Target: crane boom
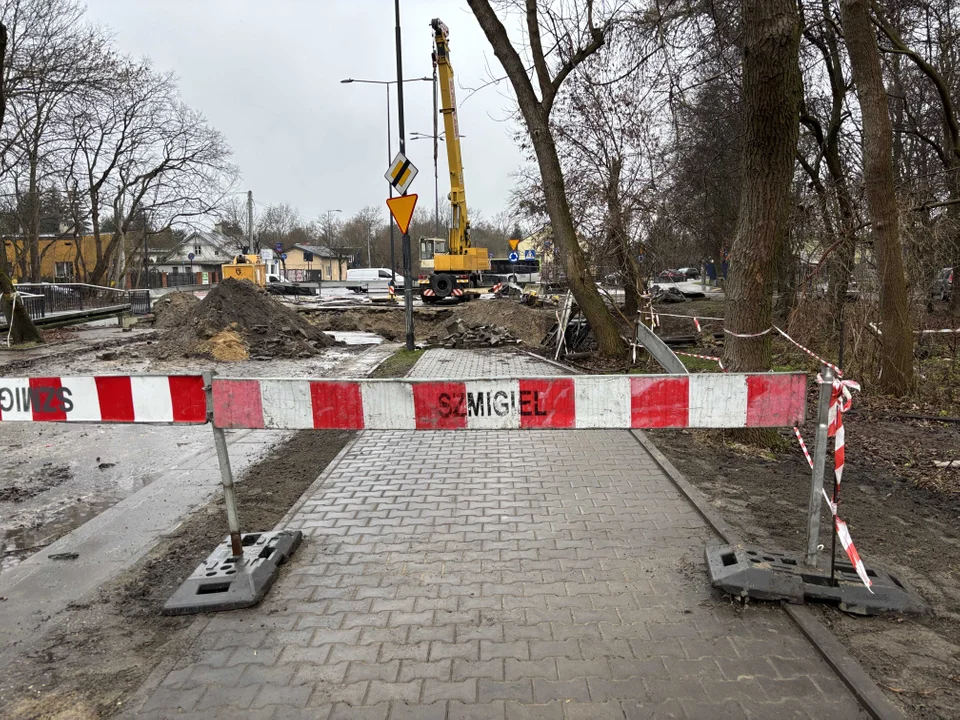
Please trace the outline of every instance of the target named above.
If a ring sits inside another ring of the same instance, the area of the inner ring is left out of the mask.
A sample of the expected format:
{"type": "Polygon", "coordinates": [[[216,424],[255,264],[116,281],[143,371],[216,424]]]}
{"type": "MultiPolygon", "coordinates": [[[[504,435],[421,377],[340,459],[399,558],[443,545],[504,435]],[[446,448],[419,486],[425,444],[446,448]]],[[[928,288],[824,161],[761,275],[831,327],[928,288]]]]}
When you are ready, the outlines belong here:
{"type": "Polygon", "coordinates": [[[450,191],[449,198],[452,209],[451,225],[449,229],[449,254],[460,255],[471,246],[469,234],[469,222],[466,202],[454,79],[454,72],[449,58],[448,28],[440,19],[434,18],[430,24],[434,31],[435,57],[438,70],[441,101],[440,111],[443,117],[450,182],[450,191]]]}
{"type": "Polygon", "coordinates": [[[419,282],[424,302],[431,303],[450,298],[462,302],[478,295],[469,288],[477,288],[483,280],[483,272],[490,269],[488,249],[473,247],[470,238],[470,225],[467,212],[453,70],[449,57],[448,28],[440,19],[432,19],[431,24],[434,37],[433,58],[438,75],[441,100],[440,112],[443,116],[450,183],[451,222],[447,239],[421,237],[420,242],[421,269],[429,271],[430,275],[420,275],[419,282]]]}

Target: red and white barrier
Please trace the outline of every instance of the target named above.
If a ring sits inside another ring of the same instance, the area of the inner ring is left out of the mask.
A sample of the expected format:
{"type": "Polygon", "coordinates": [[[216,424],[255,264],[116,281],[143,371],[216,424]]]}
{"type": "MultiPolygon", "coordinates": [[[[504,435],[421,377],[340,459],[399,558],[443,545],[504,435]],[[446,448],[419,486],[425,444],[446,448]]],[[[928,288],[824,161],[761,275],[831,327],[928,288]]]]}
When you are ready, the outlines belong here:
{"type": "Polygon", "coordinates": [[[806,377],[803,373],[744,374],[671,376],[593,376],[466,380],[397,380],[321,381],[290,379],[261,380],[216,378],[213,382],[214,424],[223,428],[409,429],[414,430],[614,428],[717,428],[793,426],[804,420],[806,377]]]}
{"type": "Polygon", "coordinates": [[[91,376],[16,378],[0,378],[0,422],[22,421],[124,423],[206,423],[206,401],[203,379],[200,375],[179,375],[175,376],[91,376]]]}

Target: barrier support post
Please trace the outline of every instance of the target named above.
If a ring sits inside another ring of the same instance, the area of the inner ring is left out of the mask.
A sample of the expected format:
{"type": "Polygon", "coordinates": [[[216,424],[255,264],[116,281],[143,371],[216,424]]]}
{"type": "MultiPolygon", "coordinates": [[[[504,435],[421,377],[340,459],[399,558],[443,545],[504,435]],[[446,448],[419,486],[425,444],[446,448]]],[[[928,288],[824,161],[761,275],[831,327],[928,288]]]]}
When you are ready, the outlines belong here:
{"type": "Polygon", "coordinates": [[[209,370],[203,372],[204,386],[207,402],[207,420],[210,424],[213,432],[225,501],[233,558],[239,560],[243,558],[243,551],[235,489],[226,440],[224,430],[216,426],[214,422],[213,378],[215,373],[209,370]]]}
{"type": "Polygon", "coordinates": [[[835,376],[833,367],[823,366],[821,370],[822,382],[820,386],[813,464],[808,512],[806,564],[816,568],[819,540],[821,498],[822,498],[828,439],[829,415],[832,387],[835,376]]]}

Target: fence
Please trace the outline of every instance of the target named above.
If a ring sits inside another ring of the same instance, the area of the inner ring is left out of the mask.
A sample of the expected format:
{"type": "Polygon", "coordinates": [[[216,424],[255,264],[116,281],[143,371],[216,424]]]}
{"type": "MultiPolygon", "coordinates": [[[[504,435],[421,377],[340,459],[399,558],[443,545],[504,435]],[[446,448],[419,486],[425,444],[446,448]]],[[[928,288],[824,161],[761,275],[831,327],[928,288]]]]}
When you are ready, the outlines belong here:
{"type": "Polygon", "coordinates": [[[31,320],[36,321],[45,317],[45,300],[43,296],[26,293],[20,293],[20,299],[31,320]]]}
{"type": "Polygon", "coordinates": [[[149,290],[125,290],[81,283],[19,283],[16,290],[29,296],[25,305],[34,320],[54,313],[89,310],[130,304],[132,312],[139,314],[146,314],[150,312],[149,290]]]}

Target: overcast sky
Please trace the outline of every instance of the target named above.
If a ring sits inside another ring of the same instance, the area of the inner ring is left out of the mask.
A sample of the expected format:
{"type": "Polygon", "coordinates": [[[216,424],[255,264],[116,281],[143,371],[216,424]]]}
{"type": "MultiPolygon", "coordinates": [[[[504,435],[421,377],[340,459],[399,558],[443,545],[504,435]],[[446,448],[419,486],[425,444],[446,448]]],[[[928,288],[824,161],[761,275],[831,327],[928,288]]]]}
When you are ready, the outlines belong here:
{"type": "MultiPolygon", "coordinates": [[[[393,0],[86,0],[91,21],[112,27],[120,51],[150,58],[158,69],[176,72],[185,102],[204,113],[212,125],[226,136],[242,174],[242,190],[251,190],[260,206],[287,201],[308,221],[331,209],[342,209],[344,218],[367,204],[385,207],[387,154],[386,92],[383,86],[339,83],[342,78],[396,80],[393,0]]],[[[432,75],[430,18],[439,17],[450,27],[451,59],[456,72],[468,207],[488,218],[505,207],[520,155],[510,136],[515,125],[507,120],[513,104],[505,82],[485,88],[468,99],[469,90],[503,74],[481,30],[463,0],[401,0],[404,76],[408,78],[432,75]]],[[[432,140],[410,141],[411,132],[432,133],[432,86],[428,81],[405,84],[407,154],[421,172],[410,189],[432,208],[434,194],[432,140]]],[[[441,212],[449,187],[444,146],[440,145],[441,212]]],[[[393,151],[397,152],[396,95],[392,86],[393,151]]]]}

